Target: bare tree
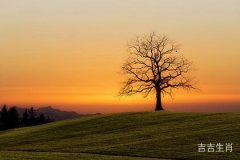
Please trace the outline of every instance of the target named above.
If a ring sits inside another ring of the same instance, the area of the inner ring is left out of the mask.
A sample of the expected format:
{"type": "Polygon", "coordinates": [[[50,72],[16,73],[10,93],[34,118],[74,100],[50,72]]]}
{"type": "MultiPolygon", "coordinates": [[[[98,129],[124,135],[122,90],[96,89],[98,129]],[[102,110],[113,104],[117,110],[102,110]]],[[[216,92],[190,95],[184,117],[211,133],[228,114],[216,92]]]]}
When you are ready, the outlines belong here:
{"type": "Polygon", "coordinates": [[[188,74],[190,70],[191,63],[178,52],[179,46],[172,42],[165,36],[161,36],[154,33],[150,33],[152,34],[136,38],[135,40],[128,44],[128,47],[130,55],[122,67],[123,74],[125,74],[127,78],[125,82],[123,87],[120,92],[120,95],[132,95],[138,93],[142,93],[146,97],[151,93],[156,93],[156,111],[163,110],[162,103],[162,98],[166,93],[172,97],[172,93],[173,89],[183,88],[184,89],[194,89],[188,74]]]}

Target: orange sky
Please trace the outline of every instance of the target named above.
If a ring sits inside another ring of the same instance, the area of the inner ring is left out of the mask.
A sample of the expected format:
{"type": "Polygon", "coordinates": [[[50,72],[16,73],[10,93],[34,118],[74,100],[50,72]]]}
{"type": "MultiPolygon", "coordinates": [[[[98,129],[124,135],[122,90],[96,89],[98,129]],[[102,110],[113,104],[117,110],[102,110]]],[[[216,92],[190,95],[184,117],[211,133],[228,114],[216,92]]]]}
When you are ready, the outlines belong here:
{"type": "Polygon", "coordinates": [[[86,113],[105,112],[103,113],[126,111],[147,111],[154,108],[154,96],[145,99],[140,96],[128,97],[117,97],[121,84],[120,67],[127,55],[126,48],[126,43],[136,36],[154,31],[168,36],[181,44],[181,51],[185,56],[193,61],[195,69],[193,76],[197,77],[199,91],[189,92],[179,91],[175,93],[174,101],[165,96],[164,107],[169,110],[186,111],[240,111],[240,105],[240,44],[240,11],[240,0],[161,0],[124,0],[120,1],[110,0],[43,0],[39,1],[23,0],[2,0],[0,6],[0,104],[36,105],[35,106],[51,105],[67,110],[73,110],[86,113]]]}

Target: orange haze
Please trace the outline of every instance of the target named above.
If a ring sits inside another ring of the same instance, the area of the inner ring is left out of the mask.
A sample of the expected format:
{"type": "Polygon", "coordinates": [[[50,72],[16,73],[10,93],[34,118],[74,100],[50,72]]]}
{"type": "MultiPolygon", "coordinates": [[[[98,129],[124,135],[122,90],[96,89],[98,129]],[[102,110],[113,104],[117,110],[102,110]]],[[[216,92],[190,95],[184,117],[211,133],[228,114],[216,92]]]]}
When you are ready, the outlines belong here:
{"type": "Polygon", "coordinates": [[[89,113],[104,112],[102,113],[136,111],[151,111],[154,107],[154,94],[145,99],[140,96],[126,97],[117,97],[121,84],[120,67],[127,55],[126,48],[126,43],[137,35],[154,31],[167,35],[172,39],[181,44],[183,54],[194,62],[195,71],[193,75],[198,79],[198,87],[201,91],[186,92],[180,90],[176,92],[173,100],[168,97],[164,98],[164,108],[173,111],[240,111],[240,44],[240,23],[239,19],[240,13],[240,0],[180,0],[147,0],[124,0],[120,1],[112,0],[43,0],[39,1],[25,0],[16,0],[8,1],[0,1],[0,104],[32,105],[37,106],[52,105],[67,110],[74,110],[80,112],[89,113]]]}

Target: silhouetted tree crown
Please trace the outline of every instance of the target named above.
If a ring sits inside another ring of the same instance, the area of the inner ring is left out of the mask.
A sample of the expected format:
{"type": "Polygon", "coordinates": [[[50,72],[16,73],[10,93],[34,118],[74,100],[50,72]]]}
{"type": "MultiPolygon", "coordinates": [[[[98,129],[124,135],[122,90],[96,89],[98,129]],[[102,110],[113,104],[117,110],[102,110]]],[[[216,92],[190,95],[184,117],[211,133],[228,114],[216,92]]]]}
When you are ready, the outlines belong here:
{"type": "Polygon", "coordinates": [[[33,107],[31,107],[29,111],[29,120],[31,125],[33,125],[37,124],[37,116],[33,107]]]}
{"type": "Polygon", "coordinates": [[[46,119],[44,115],[42,114],[41,113],[38,119],[38,123],[41,124],[42,124],[46,123],[46,119]]]}
{"type": "Polygon", "coordinates": [[[26,126],[30,125],[30,119],[28,109],[25,109],[24,113],[23,114],[21,124],[22,122],[22,126],[26,126]]]}
{"type": "Polygon", "coordinates": [[[163,110],[162,103],[162,96],[166,94],[172,96],[173,90],[181,88],[186,89],[194,89],[189,73],[191,69],[191,63],[178,52],[180,46],[170,41],[166,36],[162,36],[152,33],[141,37],[138,37],[133,41],[128,44],[128,49],[130,54],[128,58],[122,67],[122,73],[126,75],[126,80],[123,87],[120,92],[120,95],[132,95],[138,93],[142,93],[146,97],[151,93],[155,93],[156,97],[156,111],[163,110]]]}
{"type": "Polygon", "coordinates": [[[6,105],[4,105],[1,111],[1,120],[0,118],[1,122],[1,128],[3,129],[7,129],[8,127],[7,128],[8,124],[8,113],[6,105]]]}
{"type": "Polygon", "coordinates": [[[47,118],[43,115],[45,114],[40,114],[38,117],[33,107],[29,109],[26,109],[23,113],[22,118],[20,118],[17,110],[16,107],[12,107],[8,110],[6,105],[4,105],[0,113],[0,130],[4,130],[13,128],[22,127],[28,126],[37,125],[43,124],[51,122],[50,118],[48,116],[47,118]]]}
{"type": "Polygon", "coordinates": [[[20,125],[19,120],[20,120],[19,117],[18,113],[16,109],[16,107],[13,107],[9,109],[8,114],[8,128],[15,128],[19,127],[19,123],[20,125]]]}

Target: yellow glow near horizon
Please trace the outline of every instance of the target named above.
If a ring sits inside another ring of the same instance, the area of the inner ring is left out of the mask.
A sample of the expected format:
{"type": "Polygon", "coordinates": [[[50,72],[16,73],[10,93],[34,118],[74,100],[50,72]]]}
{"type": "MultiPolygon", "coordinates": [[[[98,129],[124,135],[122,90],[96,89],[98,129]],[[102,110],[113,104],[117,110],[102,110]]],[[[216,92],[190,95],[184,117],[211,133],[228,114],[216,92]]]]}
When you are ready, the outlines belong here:
{"type": "Polygon", "coordinates": [[[240,23],[239,19],[240,13],[239,7],[240,1],[236,0],[194,0],[158,0],[125,0],[121,1],[109,0],[54,0],[50,1],[46,0],[37,1],[25,0],[20,1],[16,0],[11,1],[3,0],[0,5],[0,103],[28,105],[55,105],[79,111],[83,108],[85,112],[109,112],[138,110],[137,106],[141,105],[140,110],[150,110],[154,102],[154,94],[146,100],[139,96],[120,98],[117,95],[121,85],[120,67],[127,55],[125,44],[136,36],[154,31],[168,36],[175,41],[181,44],[181,52],[194,63],[195,68],[194,75],[197,79],[199,91],[191,92],[177,91],[174,102],[168,98],[163,99],[165,104],[191,103],[196,104],[200,102],[233,102],[239,107],[240,89],[240,73],[238,69],[240,65],[240,23]],[[127,107],[135,105],[135,109],[127,107]],[[86,106],[91,106],[89,110],[86,106]],[[115,106],[120,106],[116,110],[115,106]]]}

